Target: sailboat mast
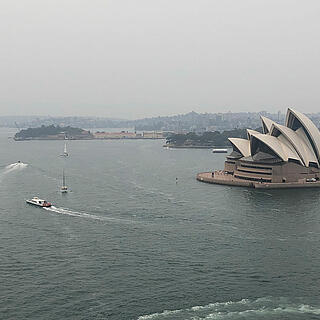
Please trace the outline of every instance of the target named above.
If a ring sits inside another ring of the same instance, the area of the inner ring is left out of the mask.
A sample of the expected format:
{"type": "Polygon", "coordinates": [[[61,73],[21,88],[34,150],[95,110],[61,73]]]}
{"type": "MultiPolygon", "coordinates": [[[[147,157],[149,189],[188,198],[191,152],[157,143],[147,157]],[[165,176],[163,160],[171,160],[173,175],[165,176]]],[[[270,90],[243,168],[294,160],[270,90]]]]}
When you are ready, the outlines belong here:
{"type": "Polygon", "coordinates": [[[65,186],[66,185],[65,182],[65,174],[63,169],[63,184],[61,185],[65,186]]]}

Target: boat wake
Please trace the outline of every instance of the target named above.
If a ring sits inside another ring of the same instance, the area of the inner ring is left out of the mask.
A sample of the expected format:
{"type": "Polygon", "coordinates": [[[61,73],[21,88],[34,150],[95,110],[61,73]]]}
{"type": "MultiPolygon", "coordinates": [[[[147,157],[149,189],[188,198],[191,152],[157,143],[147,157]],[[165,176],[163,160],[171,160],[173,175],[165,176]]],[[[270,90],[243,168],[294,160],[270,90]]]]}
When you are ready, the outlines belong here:
{"type": "Polygon", "coordinates": [[[240,319],[272,319],[277,320],[281,317],[285,317],[287,319],[294,317],[294,319],[304,319],[320,315],[320,306],[311,306],[300,301],[293,302],[286,298],[281,297],[277,298],[273,297],[265,297],[254,300],[244,299],[239,301],[217,302],[202,306],[195,306],[190,308],[173,310],[166,310],[162,312],[139,316],[138,320],[155,320],[159,319],[190,320],[195,319],[199,320],[220,319],[222,320],[227,319],[233,320],[240,319]]]}
{"type": "Polygon", "coordinates": [[[107,218],[95,215],[82,212],[74,211],[64,208],[60,208],[53,206],[49,207],[44,207],[45,210],[61,214],[66,215],[77,217],[85,218],[90,219],[103,221],[108,219],[107,218]]]}
{"type": "Polygon", "coordinates": [[[21,170],[27,167],[29,165],[21,162],[16,162],[18,163],[13,163],[6,166],[5,169],[4,173],[8,173],[15,170],[21,170]]]}
{"type": "Polygon", "coordinates": [[[3,176],[11,172],[15,171],[19,171],[24,169],[29,165],[21,162],[16,162],[18,163],[13,163],[8,165],[3,168],[5,169],[1,172],[1,176],[3,176]]]}
{"type": "Polygon", "coordinates": [[[141,222],[133,220],[132,220],[107,216],[100,216],[84,212],[76,211],[65,208],[52,206],[50,207],[44,207],[42,208],[48,211],[63,215],[81,218],[89,219],[104,222],[111,222],[125,224],[130,224],[134,223],[136,224],[141,222]]]}

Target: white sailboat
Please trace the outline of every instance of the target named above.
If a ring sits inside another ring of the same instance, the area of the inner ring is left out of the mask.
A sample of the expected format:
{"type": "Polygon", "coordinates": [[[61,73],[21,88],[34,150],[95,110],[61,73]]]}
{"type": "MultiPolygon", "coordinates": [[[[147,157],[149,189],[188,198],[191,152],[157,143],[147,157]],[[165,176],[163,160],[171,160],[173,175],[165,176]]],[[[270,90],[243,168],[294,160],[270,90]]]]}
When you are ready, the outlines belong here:
{"type": "Polygon", "coordinates": [[[68,156],[67,147],[67,146],[66,142],[65,142],[63,154],[61,154],[61,156],[66,157],[68,156]]]}
{"type": "Polygon", "coordinates": [[[68,187],[66,186],[66,182],[64,170],[63,169],[63,174],[62,185],[60,189],[61,193],[67,193],[68,191],[68,187]]]}

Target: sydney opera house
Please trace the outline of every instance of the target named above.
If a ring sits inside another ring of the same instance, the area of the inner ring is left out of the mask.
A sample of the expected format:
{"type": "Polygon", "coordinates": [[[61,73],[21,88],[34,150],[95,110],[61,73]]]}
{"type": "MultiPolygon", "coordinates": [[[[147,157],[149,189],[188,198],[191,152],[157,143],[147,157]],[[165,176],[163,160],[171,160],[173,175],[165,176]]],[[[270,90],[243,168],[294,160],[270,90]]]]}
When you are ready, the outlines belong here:
{"type": "Polygon", "coordinates": [[[285,125],[281,125],[265,117],[261,117],[263,133],[247,129],[247,139],[235,138],[229,138],[233,151],[227,156],[223,170],[200,173],[196,176],[199,181],[211,183],[243,186],[259,188],[277,188],[300,187],[320,187],[320,171],[319,167],[320,159],[320,133],[318,129],[308,117],[301,113],[292,109],[288,109],[286,117],[285,125]]]}

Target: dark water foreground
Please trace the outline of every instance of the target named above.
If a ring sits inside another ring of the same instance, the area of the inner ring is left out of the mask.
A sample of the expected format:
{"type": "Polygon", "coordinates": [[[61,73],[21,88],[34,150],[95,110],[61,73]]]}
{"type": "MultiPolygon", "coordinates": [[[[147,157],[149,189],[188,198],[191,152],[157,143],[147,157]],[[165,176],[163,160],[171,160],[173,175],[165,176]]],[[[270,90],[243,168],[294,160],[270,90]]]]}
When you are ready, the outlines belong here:
{"type": "Polygon", "coordinates": [[[166,150],[161,147],[162,141],[71,141],[68,146],[71,155],[67,160],[57,157],[63,151],[63,141],[42,141],[16,142],[7,139],[7,132],[1,132],[0,140],[0,319],[194,319],[320,319],[320,209],[320,190],[293,190],[265,191],[203,184],[195,180],[196,172],[222,168],[225,154],[212,154],[209,150],[166,150]],[[23,200],[37,194],[53,202],[55,206],[49,210],[27,206],[23,200]],[[65,166],[70,193],[64,196],[59,193],[60,179],[65,166]],[[28,166],[15,164],[19,159],[28,166]]]}

